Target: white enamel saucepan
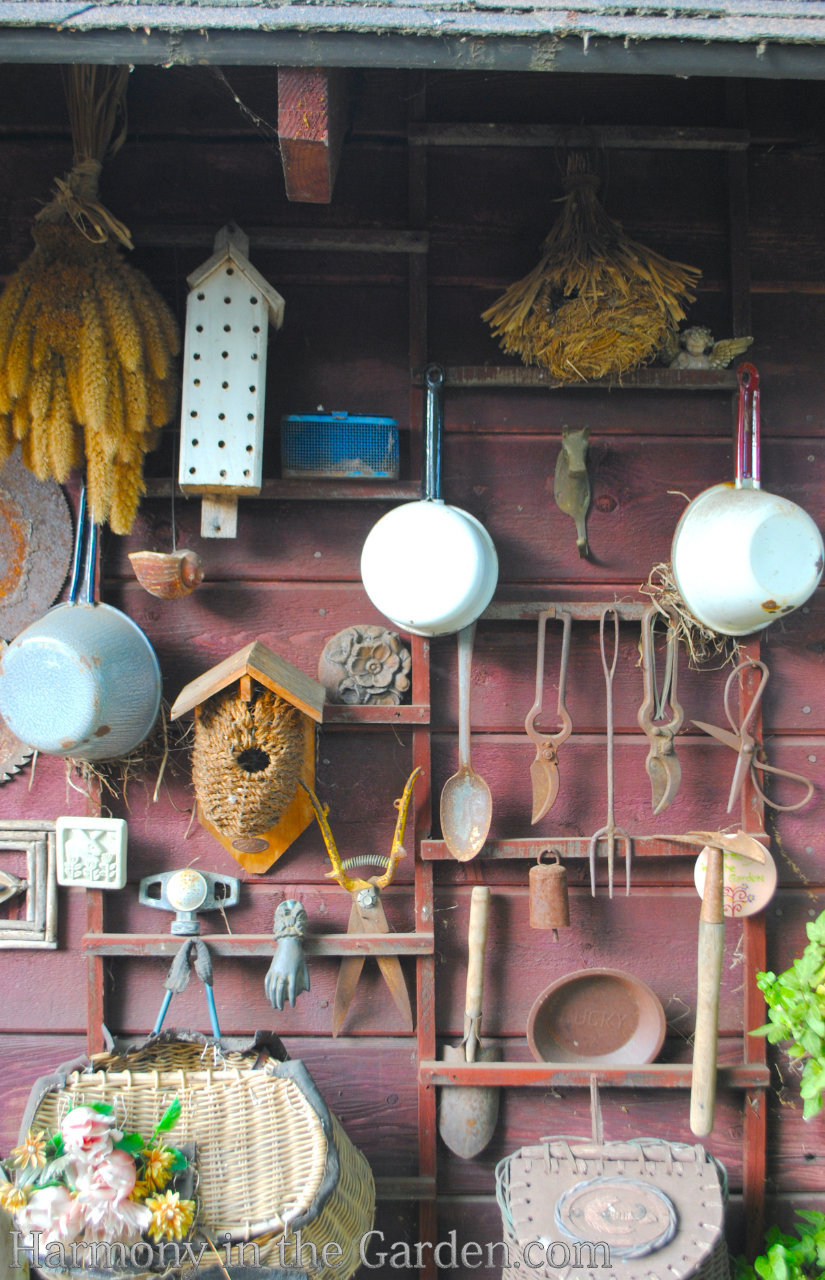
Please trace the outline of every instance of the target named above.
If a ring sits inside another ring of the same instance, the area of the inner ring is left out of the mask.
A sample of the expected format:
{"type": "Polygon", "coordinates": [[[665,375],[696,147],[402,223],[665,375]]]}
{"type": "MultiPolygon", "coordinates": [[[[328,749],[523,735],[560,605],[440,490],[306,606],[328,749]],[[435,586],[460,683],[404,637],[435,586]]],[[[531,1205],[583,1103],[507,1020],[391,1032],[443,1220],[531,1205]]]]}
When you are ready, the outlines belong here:
{"type": "Polygon", "coordinates": [[[68,603],[58,604],[22,631],[9,645],[0,659],[0,713],[14,733],[29,745],[44,753],[93,761],[114,759],[128,754],[148,736],[160,711],[161,675],[156,654],[141,628],[119,609],[94,601],[94,581],[97,546],[97,526],[86,518],[85,490],[81,498],[68,603]],[[87,546],[83,598],[78,602],[84,542],[87,546]]]}
{"type": "Polygon", "coordinates": [[[425,371],[426,404],[425,425],[425,484],[423,500],[400,505],[383,516],[370,531],[361,553],[361,575],[368,596],[377,609],[402,630],[418,635],[431,636],[455,633],[477,620],[492,598],[498,579],[498,560],[495,546],[487,530],[472,514],[444,503],[441,494],[441,445],[442,425],[441,392],[445,373],[438,365],[429,365],[425,371]]]}
{"type": "Polygon", "coordinates": [[[810,597],[821,579],[825,554],[821,533],[810,516],[794,502],[760,488],[760,412],[759,377],[754,365],[745,363],[738,370],[739,389],[735,482],[714,485],[689,503],[676,528],[672,546],[672,568],[677,587],[688,608],[701,623],[717,633],[736,636],[763,630],[777,617],[796,609],[810,597]]]}

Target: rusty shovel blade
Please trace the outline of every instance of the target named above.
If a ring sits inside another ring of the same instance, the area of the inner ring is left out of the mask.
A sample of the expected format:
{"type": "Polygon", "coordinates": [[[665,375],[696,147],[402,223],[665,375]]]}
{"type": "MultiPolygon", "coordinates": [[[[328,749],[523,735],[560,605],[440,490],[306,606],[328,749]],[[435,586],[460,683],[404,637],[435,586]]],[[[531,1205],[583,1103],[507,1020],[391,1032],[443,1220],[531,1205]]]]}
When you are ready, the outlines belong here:
{"type": "MultiPolygon", "coordinates": [[[[442,1088],[439,1112],[439,1132],[447,1147],[455,1154],[464,1159],[472,1158],[484,1150],[492,1138],[498,1119],[500,1091],[498,1087],[480,1086],[452,1086],[442,1088]]],[[[464,1065],[466,1061],[464,1045],[444,1047],[443,1059],[446,1064],[464,1065]]],[[[480,1048],[475,1055],[475,1062],[494,1062],[502,1059],[498,1046],[491,1045],[480,1048]]]]}

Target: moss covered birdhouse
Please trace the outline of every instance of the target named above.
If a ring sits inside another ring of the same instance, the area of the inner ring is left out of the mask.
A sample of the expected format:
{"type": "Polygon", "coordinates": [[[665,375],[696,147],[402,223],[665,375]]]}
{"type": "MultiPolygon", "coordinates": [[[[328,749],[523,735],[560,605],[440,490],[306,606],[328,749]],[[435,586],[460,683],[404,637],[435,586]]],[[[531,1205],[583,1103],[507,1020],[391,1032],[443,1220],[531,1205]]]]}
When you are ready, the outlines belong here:
{"type": "Polygon", "coordinates": [[[322,721],[325,688],[256,640],[188,684],[180,693],[170,713],[173,720],[194,709],[195,723],[192,769],[199,821],[248,872],[265,873],[313,819],[313,809],[301,781],[314,788],[315,726],[322,721]]]}

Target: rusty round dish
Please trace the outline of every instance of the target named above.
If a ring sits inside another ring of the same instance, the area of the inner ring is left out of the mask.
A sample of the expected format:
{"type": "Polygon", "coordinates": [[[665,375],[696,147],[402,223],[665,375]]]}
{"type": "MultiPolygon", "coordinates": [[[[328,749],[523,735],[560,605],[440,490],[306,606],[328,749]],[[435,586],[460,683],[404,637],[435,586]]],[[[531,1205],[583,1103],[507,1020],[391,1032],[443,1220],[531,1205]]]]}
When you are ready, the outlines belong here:
{"type": "Polygon", "coordinates": [[[623,971],[607,969],[586,969],[566,976],[549,985],[536,999],[528,1015],[527,1038],[532,1054],[539,1062],[596,1062],[600,1064],[643,1064],[653,1061],[662,1047],[666,1029],[666,1018],[661,1002],[647,984],[623,971]]]}

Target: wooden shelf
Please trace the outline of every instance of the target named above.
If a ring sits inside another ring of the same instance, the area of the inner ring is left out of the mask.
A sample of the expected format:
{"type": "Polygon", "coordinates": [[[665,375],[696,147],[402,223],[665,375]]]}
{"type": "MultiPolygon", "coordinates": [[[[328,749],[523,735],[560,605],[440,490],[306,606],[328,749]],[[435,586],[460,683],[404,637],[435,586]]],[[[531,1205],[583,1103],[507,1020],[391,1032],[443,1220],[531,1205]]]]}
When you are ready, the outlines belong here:
{"type": "MultiPolygon", "coordinates": [[[[420,1062],[419,1069],[420,1079],[429,1087],[471,1086],[504,1087],[586,1087],[594,1077],[599,1085],[629,1088],[691,1088],[692,1063],[655,1063],[639,1065],[606,1066],[597,1062],[571,1064],[514,1062],[500,1063],[449,1064],[435,1059],[420,1062]]],[[[760,1062],[719,1065],[717,1070],[719,1086],[743,1089],[767,1089],[770,1085],[770,1067],[760,1062]]]]}
{"type": "Polygon", "coordinates": [[[408,131],[409,143],[413,146],[479,147],[483,146],[569,148],[607,148],[633,150],[691,150],[733,152],[746,152],[750,143],[749,130],[729,128],[697,128],[630,126],[594,126],[481,123],[424,123],[410,125],[408,131]]]}
{"type": "MultiPolygon", "coordinates": [[[[429,234],[423,230],[386,230],[371,228],[298,228],[246,225],[245,231],[254,250],[374,253],[427,254],[429,246],[429,234]]],[[[195,249],[211,252],[214,236],[213,225],[193,225],[131,224],[133,241],[141,247],[195,249]]]]}
{"type": "MultiPolygon", "coordinates": [[[[264,479],[260,492],[238,495],[241,501],[267,500],[272,501],[387,501],[396,502],[421,499],[422,485],[420,480],[400,481],[374,481],[327,479],[312,480],[264,479]]],[[[199,493],[183,493],[176,482],[169,477],[148,477],[146,481],[146,493],[149,498],[167,498],[172,497],[198,501],[203,495],[199,493]]]]}
{"type": "Polygon", "coordinates": [[[388,725],[411,724],[418,726],[428,725],[430,717],[430,706],[422,704],[412,704],[396,706],[346,705],[325,703],[323,717],[323,726],[338,724],[347,725],[388,725]]]}
{"type": "Polygon", "coordinates": [[[553,601],[493,602],[481,615],[481,620],[498,621],[536,621],[539,613],[554,610],[553,616],[558,619],[564,612],[569,613],[573,621],[598,621],[605,610],[615,611],[621,621],[640,621],[648,602],[638,601],[605,601],[561,600],[553,601]]]}
{"type": "MultiPolygon", "coordinates": [[[[434,954],[434,934],[429,932],[416,933],[308,935],[302,941],[306,956],[338,957],[356,955],[422,956],[434,954]]],[[[124,934],[91,932],[84,935],[81,941],[81,951],[88,956],[114,957],[157,956],[174,956],[188,939],[185,935],[137,933],[124,934]]],[[[277,944],[272,935],[246,934],[196,934],[216,956],[272,957],[277,944]]]]}
{"type": "MultiPolygon", "coordinates": [[[[562,389],[566,391],[608,390],[686,392],[695,391],[732,393],[737,390],[736,370],[690,370],[655,367],[640,369],[619,377],[571,382],[561,382],[544,369],[512,365],[500,366],[486,365],[478,366],[444,366],[445,386],[457,388],[539,388],[562,389]]],[[[416,369],[411,373],[414,385],[423,385],[423,370],[416,369]]]]}
{"type": "MultiPolygon", "coordinates": [[[[478,859],[493,861],[536,859],[544,851],[552,851],[567,859],[583,859],[589,856],[590,837],[555,837],[551,834],[544,838],[530,837],[501,841],[488,841],[476,855],[478,859]]],[[[631,861],[637,858],[695,858],[701,850],[701,843],[694,844],[671,841],[667,835],[656,836],[632,836],[631,861]]],[[[430,840],[421,841],[421,856],[424,861],[441,862],[455,861],[444,840],[430,840]]],[[[616,864],[617,872],[624,861],[622,850],[624,841],[616,839],[616,864]]],[[[604,862],[604,837],[600,837],[597,861],[597,866],[604,862]]],[[[756,839],[768,840],[766,833],[757,833],[756,839]]]]}

